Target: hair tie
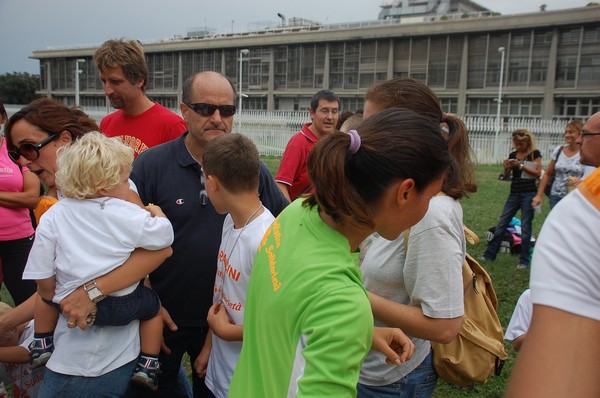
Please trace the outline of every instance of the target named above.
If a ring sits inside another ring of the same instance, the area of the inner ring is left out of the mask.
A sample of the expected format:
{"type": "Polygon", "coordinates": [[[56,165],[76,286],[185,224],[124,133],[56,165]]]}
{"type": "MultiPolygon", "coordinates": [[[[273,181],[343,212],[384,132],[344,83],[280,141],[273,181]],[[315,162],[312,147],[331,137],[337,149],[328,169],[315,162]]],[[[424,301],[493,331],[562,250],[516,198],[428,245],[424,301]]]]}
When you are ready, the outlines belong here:
{"type": "Polygon", "coordinates": [[[441,122],[446,122],[447,120],[447,114],[444,112],[443,111],[441,118],[441,122]]]}
{"type": "Polygon", "coordinates": [[[350,144],[348,150],[348,154],[352,155],[356,154],[359,149],[361,145],[361,140],[357,130],[351,130],[347,133],[350,137],[350,144]]]}

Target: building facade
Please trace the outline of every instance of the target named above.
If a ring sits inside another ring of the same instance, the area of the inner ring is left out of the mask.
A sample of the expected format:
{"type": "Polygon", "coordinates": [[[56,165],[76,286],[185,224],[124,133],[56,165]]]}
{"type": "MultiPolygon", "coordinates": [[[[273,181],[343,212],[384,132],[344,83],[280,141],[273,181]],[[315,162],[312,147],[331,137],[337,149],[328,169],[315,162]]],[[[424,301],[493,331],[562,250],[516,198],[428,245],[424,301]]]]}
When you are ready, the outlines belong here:
{"type": "MultiPolygon", "coordinates": [[[[501,92],[501,115],[505,117],[528,117],[539,119],[586,117],[600,110],[600,6],[589,6],[583,8],[502,16],[487,14],[476,17],[438,18],[424,22],[407,21],[400,18],[350,24],[286,26],[243,33],[179,37],[143,45],[149,69],[147,88],[149,97],[174,110],[180,101],[183,81],[192,74],[206,70],[218,71],[229,77],[243,94],[243,108],[261,110],[307,110],[313,93],[322,89],[332,90],[341,98],[341,110],[362,108],[364,92],[374,81],[399,76],[408,76],[424,81],[439,95],[445,111],[468,116],[495,116],[498,109],[498,98],[501,92]]],[[[96,47],[36,50],[32,57],[40,61],[41,94],[71,104],[75,103],[77,76],[79,80],[80,104],[87,108],[109,107],[96,69],[91,59],[96,47]]]]}

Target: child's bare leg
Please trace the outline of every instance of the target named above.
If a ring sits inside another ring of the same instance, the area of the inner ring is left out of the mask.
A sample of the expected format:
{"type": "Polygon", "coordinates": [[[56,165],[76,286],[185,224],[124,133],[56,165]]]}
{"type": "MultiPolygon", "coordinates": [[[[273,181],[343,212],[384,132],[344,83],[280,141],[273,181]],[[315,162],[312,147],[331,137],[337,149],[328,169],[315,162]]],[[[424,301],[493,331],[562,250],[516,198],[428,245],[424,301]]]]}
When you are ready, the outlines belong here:
{"type": "Polygon", "coordinates": [[[157,357],[160,352],[162,341],[163,323],[160,311],[157,315],[148,320],[144,320],[140,322],[140,329],[141,347],[142,355],[155,356],[157,357]]]}

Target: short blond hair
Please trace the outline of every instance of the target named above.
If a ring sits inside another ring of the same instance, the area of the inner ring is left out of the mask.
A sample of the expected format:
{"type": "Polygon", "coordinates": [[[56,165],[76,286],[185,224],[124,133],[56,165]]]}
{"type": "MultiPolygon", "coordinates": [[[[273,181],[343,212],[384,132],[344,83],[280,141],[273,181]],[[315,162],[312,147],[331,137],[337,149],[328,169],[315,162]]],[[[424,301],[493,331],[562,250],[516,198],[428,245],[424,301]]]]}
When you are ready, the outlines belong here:
{"type": "Polygon", "coordinates": [[[120,181],[123,172],[129,172],[133,159],[133,150],[125,145],[119,138],[108,138],[98,131],[94,131],[84,135],[70,145],[59,149],[57,156],[57,170],[55,177],[57,187],[66,198],[81,199],[96,197],[101,189],[109,190],[115,187],[120,181]]]}
{"type": "Polygon", "coordinates": [[[536,140],[532,133],[527,129],[521,128],[513,131],[512,136],[513,150],[516,142],[526,141],[528,144],[528,152],[534,152],[537,148],[536,140]]]}

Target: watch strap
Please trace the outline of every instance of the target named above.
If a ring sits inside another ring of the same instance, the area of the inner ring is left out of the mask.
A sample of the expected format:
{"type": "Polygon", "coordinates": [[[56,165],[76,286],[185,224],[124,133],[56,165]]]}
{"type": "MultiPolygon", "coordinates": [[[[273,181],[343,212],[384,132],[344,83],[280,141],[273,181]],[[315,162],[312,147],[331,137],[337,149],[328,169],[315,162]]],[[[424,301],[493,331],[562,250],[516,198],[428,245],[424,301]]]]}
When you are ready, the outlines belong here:
{"type": "Polygon", "coordinates": [[[83,286],[88,296],[92,302],[97,303],[102,300],[106,297],[99,289],[94,278],[83,285],[83,286]]]}

